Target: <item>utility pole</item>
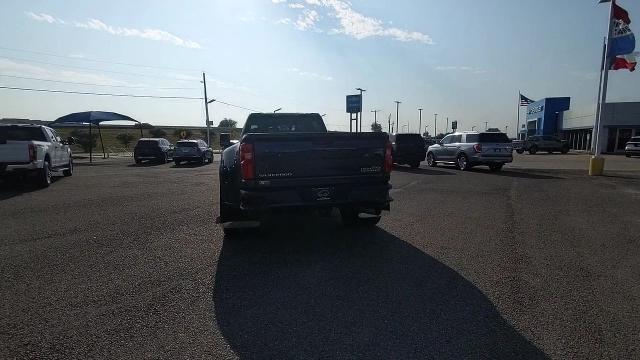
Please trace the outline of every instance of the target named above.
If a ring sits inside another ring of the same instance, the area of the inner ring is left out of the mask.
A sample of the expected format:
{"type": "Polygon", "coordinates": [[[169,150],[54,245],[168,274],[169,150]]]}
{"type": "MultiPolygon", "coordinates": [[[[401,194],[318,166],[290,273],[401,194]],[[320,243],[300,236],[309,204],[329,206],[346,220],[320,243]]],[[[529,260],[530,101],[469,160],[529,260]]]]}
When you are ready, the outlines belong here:
{"type": "Polygon", "coordinates": [[[204,101],[206,118],[207,136],[207,143],[210,147],[211,142],[210,141],[210,127],[209,112],[208,108],[209,102],[207,96],[206,76],[204,72],[202,73],[203,81],[202,79],[204,90],[204,101]]]}
{"type": "Polygon", "coordinates": [[[419,132],[422,128],[422,113],[423,109],[421,108],[417,109],[419,110],[419,126],[418,130],[419,132]]]}
{"type": "Polygon", "coordinates": [[[399,105],[402,103],[399,101],[395,101],[396,105],[396,131],[399,131],[399,105]]]}
{"type": "Polygon", "coordinates": [[[508,137],[508,125],[505,125],[505,132],[507,135],[508,137]]]}
{"type": "Polygon", "coordinates": [[[381,110],[373,110],[370,112],[374,113],[374,123],[377,124],[377,112],[383,111],[381,110]]]}
{"type": "Polygon", "coordinates": [[[435,136],[439,135],[437,133],[437,118],[438,114],[436,114],[438,113],[434,114],[434,136],[435,136]]]}
{"type": "Polygon", "coordinates": [[[390,113],[388,117],[388,132],[391,133],[392,133],[391,124],[391,120],[392,114],[390,113]]]}
{"type": "Polygon", "coordinates": [[[446,121],[446,126],[445,133],[448,133],[449,119],[447,116],[446,121]]]}
{"type": "Polygon", "coordinates": [[[485,121],[485,132],[488,128],[488,122],[485,121]]]}
{"type": "MultiPolygon", "coordinates": [[[[363,92],[366,92],[366,90],[361,88],[356,88],[360,93],[360,102],[361,100],[360,107],[360,112],[359,117],[360,117],[359,121],[360,123],[359,128],[359,132],[362,132],[362,120],[363,96],[363,92]]],[[[356,121],[356,132],[358,132],[358,124],[356,121]]]]}

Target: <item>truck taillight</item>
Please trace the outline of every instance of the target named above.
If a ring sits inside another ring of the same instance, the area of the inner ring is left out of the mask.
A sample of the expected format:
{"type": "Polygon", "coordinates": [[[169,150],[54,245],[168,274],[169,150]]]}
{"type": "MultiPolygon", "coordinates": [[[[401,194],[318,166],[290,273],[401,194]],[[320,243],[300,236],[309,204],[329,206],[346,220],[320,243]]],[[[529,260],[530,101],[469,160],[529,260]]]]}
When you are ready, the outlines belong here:
{"type": "Polygon", "coordinates": [[[387,173],[391,173],[393,164],[392,153],[392,147],[391,142],[387,141],[385,146],[384,163],[384,171],[387,173]]]}
{"type": "Polygon", "coordinates": [[[246,180],[250,180],[254,178],[255,174],[254,165],[254,150],[252,144],[242,143],[240,146],[240,161],[241,173],[242,179],[246,180]]]}
{"type": "Polygon", "coordinates": [[[482,152],[482,148],[481,144],[475,144],[473,147],[473,148],[476,153],[480,153],[482,152]]]}
{"type": "Polygon", "coordinates": [[[37,148],[35,144],[29,144],[28,147],[29,160],[30,162],[34,162],[37,161],[37,148]]]}

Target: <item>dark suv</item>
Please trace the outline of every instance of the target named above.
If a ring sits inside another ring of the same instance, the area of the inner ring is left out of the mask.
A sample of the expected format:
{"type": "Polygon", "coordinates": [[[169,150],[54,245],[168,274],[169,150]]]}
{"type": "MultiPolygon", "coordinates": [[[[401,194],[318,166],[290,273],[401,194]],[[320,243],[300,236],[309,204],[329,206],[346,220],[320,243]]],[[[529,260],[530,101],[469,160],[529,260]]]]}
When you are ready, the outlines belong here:
{"type": "Polygon", "coordinates": [[[174,158],[175,165],[179,165],[183,162],[198,162],[201,164],[205,164],[205,162],[212,163],[214,158],[212,149],[202,140],[181,140],[176,143],[174,158]]]}
{"type": "Polygon", "coordinates": [[[527,151],[532,155],[536,154],[539,151],[545,151],[549,153],[558,152],[565,154],[570,151],[570,145],[565,141],[557,137],[547,135],[539,136],[538,135],[529,137],[524,141],[518,141],[514,142],[514,148],[519,155],[527,151]]]}
{"type": "Polygon", "coordinates": [[[423,138],[420,134],[412,134],[408,133],[406,134],[390,134],[389,137],[392,147],[392,152],[393,162],[396,164],[407,164],[414,168],[418,168],[421,162],[425,160],[426,157],[425,142],[423,138]]]}
{"type": "Polygon", "coordinates": [[[167,140],[163,138],[141,138],[137,143],[134,149],[134,157],[136,164],[140,164],[144,160],[150,160],[162,163],[167,163],[168,161],[173,159],[173,155],[174,149],[172,144],[167,140]]]}

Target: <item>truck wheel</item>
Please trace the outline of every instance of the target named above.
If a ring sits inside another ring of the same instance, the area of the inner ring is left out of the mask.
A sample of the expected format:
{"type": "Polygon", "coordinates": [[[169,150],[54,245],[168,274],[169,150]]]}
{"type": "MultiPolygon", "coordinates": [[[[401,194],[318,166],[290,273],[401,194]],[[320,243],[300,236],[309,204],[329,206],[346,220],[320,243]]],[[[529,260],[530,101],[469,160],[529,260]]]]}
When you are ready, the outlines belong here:
{"type": "Polygon", "coordinates": [[[71,157],[69,160],[68,169],[63,171],[63,175],[66,177],[69,177],[73,175],[73,162],[71,157]]]}
{"type": "Polygon", "coordinates": [[[211,156],[208,160],[209,164],[212,164],[214,161],[214,156],[212,153],[211,156]]]}
{"type": "Polygon", "coordinates": [[[141,164],[142,160],[141,160],[137,158],[135,158],[135,164],[141,164]]]}
{"type": "Polygon", "coordinates": [[[416,169],[419,168],[420,164],[420,162],[412,162],[410,165],[412,169],[416,169]]]}
{"type": "Polygon", "coordinates": [[[523,154],[524,153],[524,149],[518,149],[515,151],[519,154],[523,154]]]}
{"type": "Polygon", "coordinates": [[[160,163],[165,164],[169,163],[168,162],[168,156],[165,152],[163,156],[163,157],[160,158],[160,163]]]}
{"type": "Polygon", "coordinates": [[[562,148],[561,152],[562,154],[566,154],[568,153],[570,149],[565,147],[566,148],[562,148]]]}
{"type": "Polygon", "coordinates": [[[468,170],[470,168],[467,156],[464,154],[459,154],[456,160],[456,166],[459,170],[464,171],[468,170]]]}
{"type": "Polygon", "coordinates": [[[531,155],[535,155],[536,154],[538,150],[537,146],[532,146],[529,150],[529,154],[531,155]]]}
{"type": "Polygon", "coordinates": [[[50,160],[46,159],[44,161],[43,168],[38,170],[38,185],[42,188],[46,188],[47,186],[48,188],[51,183],[51,173],[50,168],[49,161],[50,160]]]}
{"type": "Polygon", "coordinates": [[[375,216],[364,218],[360,218],[358,212],[352,208],[341,208],[340,211],[343,224],[347,226],[353,226],[372,227],[378,224],[382,216],[375,216]]]}
{"type": "Polygon", "coordinates": [[[493,164],[489,165],[490,171],[494,172],[498,172],[502,170],[504,164],[500,164],[502,163],[498,164],[493,164]]]}
{"type": "Polygon", "coordinates": [[[174,160],[174,162],[176,166],[180,166],[181,165],[181,161],[179,160],[174,160]]]}
{"type": "Polygon", "coordinates": [[[435,158],[432,152],[427,155],[427,163],[429,167],[437,167],[437,163],[435,158]]]}
{"type": "Polygon", "coordinates": [[[631,154],[627,154],[629,153],[625,154],[625,157],[630,158],[631,156],[631,154]]]}
{"type": "Polygon", "coordinates": [[[199,163],[200,165],[204,165],[205,163],[205,158],[206,156],[204,155],[200,158],[199,163]]]}

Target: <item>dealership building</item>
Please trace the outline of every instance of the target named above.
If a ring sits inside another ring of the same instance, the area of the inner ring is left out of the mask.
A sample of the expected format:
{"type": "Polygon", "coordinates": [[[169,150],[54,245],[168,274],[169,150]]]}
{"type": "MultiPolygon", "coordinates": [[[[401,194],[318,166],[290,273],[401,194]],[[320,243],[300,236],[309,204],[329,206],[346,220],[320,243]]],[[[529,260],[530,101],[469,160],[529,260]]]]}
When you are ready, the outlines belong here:
{"type": "MultiPolygon", "coordinates": [[[[527,108],[527,115],[524,123],[520,124],[519,138],[535,135],[544,135],[557,136],[569,142],[574,150],[590,150],[592,146],[595,120],[595,110],[588,113],[572,111],[570,107],[570,97],[556,97],[554,98],[545,98],[530,104],[527,108]]],[[[618,103],[605,103],[602,120],[603,132],[600,138],[600,145],[605,153],[623,153],[626,142],[633,136],[640,136],[640,102],[622,102],[618,103]]]]}

